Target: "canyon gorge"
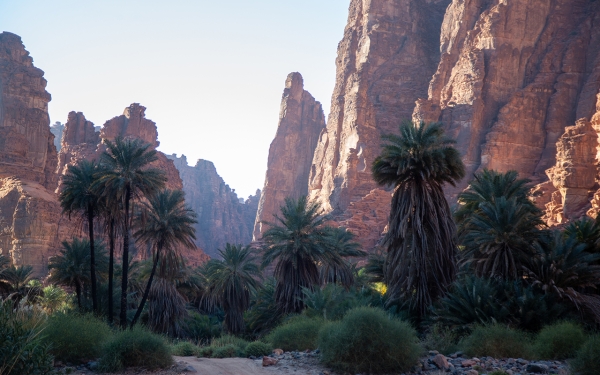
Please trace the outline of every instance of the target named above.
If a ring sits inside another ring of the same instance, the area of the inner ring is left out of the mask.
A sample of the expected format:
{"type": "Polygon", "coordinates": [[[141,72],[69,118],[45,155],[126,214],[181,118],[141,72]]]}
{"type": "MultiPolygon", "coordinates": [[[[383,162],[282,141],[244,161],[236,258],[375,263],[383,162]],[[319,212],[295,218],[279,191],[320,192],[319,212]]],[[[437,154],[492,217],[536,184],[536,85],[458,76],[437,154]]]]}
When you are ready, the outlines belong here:
{"type": "MultiPolygon", "coordinates": [[[[321,103],[305,90],[302,75],[294,71],[285,80],[276,133],[270,147],[264,186],[249,198],[242,201],[218,174],[214,163],[201,159],[191,166],[185,156],[159,154],[154,166],[167,173],[169,189],[184,189],[187,203],[198,214],[196,250],[184,253],[192,264],[200,264],[228,242],[245,244],[259,240],[286,198],[306,195],[314,202],[318,202],[334,224],[351,230],[367,252],[376,248],[387,225],[393,187],[380,187],[372,180],[370,166],[381,150],[381,135],[396,132],[401,121],[441,122],[448,135],[455,139],[468,173],[457,187],[446,186],[446,196],[453,205],[459,192],[468,186],[473,174],[486,168],[501,171],[516,170],[520,176],[531,180],[534,201],[544,212],[547,225],[561,225],[584,216],[595,217],[600,211],[600,142],[600,0],[350,0],[346,29],[337,51],[335,82],[327,122],[321,103]]],[[[49,125],[48,104],[51,98],[41,69],[37,69],[19,37],[5,31],[0,37],[0,251],[18,264],[31,264],[39,275],[44,272],[48,257],[58,250],[61,241],[81,230],[62,214],[57,198],[63,173],[80,159],[96,159],[104,150],[103,140],[119,136],[139,138],[155,147],[159,147],[157,125],[145,117],[145,108],[136,102],[98,129],[80,112],[70,112],[64,124],[49,125]]]]}

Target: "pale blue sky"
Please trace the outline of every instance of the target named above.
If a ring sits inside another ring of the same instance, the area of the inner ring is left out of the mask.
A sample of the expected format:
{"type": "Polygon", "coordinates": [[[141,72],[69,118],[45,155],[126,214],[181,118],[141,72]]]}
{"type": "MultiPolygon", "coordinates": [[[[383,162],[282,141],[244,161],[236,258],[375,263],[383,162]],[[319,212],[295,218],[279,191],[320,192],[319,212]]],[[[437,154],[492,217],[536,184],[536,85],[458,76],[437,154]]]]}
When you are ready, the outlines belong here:
{"type": "Polygon", "coordinates": [[[335,61],[337,44],[341,40],[347,17],[348,0],[242,0],[220,1],[197,0],[143,1],[121,0],[0,0],[0,31],[9,31],[20,35],[36,66],[44,70],[52,100],[49,105],[51,121],[66,122],[68,111],[82,111],[96,126],[121,113],[130,103],[138,102],[147,107],[146,116],[157,123],[161,152],[187,155],[190,165],[200,158],[213,161],[220,175],[244,198],[263,185],[269,145],[276,131],[281,96],[287,74],[296,70],[303,74],[306,89],[322,103],[327,116],[335,78],[335,61]]]}

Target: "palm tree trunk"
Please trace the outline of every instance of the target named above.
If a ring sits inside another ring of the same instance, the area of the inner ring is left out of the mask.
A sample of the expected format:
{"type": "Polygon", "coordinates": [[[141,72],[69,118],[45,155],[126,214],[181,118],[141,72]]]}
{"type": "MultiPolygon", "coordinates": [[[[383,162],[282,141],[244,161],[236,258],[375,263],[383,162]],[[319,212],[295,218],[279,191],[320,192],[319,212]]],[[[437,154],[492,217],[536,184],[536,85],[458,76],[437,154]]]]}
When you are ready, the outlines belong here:
{"type": "Polygon", "coordinates": [[[115,245],[114,230],[114,218],[111,216],[109,226],[109,259],[108,282],[108,321],[111,326],[113,322],[113,312],[114,308],[113,304],[113,284],[114,262],[114,249],[115,245]]]}
{"type": "Polygon", "coordinates": [[[75,286],[76,288],[76,293],[77,297],[78,305],[79,310],[81,311],[81,286],[79,282],[80,281],[77,281],[75,286]]]}
{"type": "Polygon", "coordinates": [[[88,226],[90,246],[90,268],[91,274],[92,304],[94,313],[98,312],[97,299],[96,271],[95,262],[95,254],[94,237],[93,222],[94,216],[93,207],[90,205],[88,205],[88,226]]]}
{"type": "Polygon", "coordinates": [[[122,273],[120,312],[120,325],[122,329],[127,329],[127,297],[128,277],[129,245],[129,209],[131,194],[131,190],[130,186],[126,186],[125,202],[124,229],[123,238],[122,273]]]}
{"type": "Polygon", "coordinates": [[[133,328],[139,318],[147,300],[151,286],[155,273],[157,266],[161,249],[157,247],[157,252],[153,263],[153,267],[148,281],[145,289],[144,294],[139,306],[133,319],[130,326],[130,329],[134,329],[133,328]]]}

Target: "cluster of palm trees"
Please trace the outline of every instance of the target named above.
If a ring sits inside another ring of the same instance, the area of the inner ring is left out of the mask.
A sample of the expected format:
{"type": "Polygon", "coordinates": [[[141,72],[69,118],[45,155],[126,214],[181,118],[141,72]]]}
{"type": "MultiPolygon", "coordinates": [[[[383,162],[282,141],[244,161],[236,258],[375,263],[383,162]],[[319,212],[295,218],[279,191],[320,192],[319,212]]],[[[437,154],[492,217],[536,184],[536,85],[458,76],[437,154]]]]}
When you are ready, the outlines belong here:
{"type": "Polygon", "coordinates": [[[193,241],[195,237],[193,225],[196,221],[194,212],[186,207],[183,192],[164,189],[166,178],[164,172],[150,165],[157,159],[156,152],[151,146],[138,139],[125,139],[118,137],[113,141],[105,140],[106,150],[97,161],[82,160],[69,167],[64,177],[59,199],[64,213],[81,219],[87,223],[88,239],[63,243],[63,250],[60,255],[51,259],[49,267],[51,271],[50,279],[75,287],[81,306],[81,287],[89,283],[91,290],[92,310],[98,313],[98,266],[107,262],[108,274],[108,320],[112,324],[114,315],[113,298],[116,243],[120,238],[122,259],[120,266],[121,289],[119,323],[123,329],[127,326],[129,268],[131,263],[130,247],[133,239],[139,247],[147,247],[152,255],[152,270],[136,313],[131,322],[132,326],[136,323],[149,295],[157,269],[160,277],[167,279],[171,268],[177,267],[180,260],[179,247],[195,248],[193,241]],[[107,257],[103,245],[99,246],[95,231],[97,227],[101,229],[102,238],[108,239],[109,247],[107,257]]]}
{"type": "MultiPolygon", "coordinates": [[[[400,135],[386,135],[381,155],[372,164],[373,179],[381,185],[394,187],[389,225],[384,243],[387,253],[384,257],[372,257],[367,267],[377,280],[385,281],[391,302],[406,306],[420,318],[431,312],[431,306],[448,292],[458,276],[471,275],[489,280],[494,283],[514,282],[571,304],[578,310],[584,309],[600,324],[600,223],[587,219],[571,223],[563,232],[549,230],[544,224],[541,210],[534,205],[530,195],[531,187],[528,179],[519,179],[516,171],[503,173],[487,170],[476,173],[472,182],[458,197],[459,205],[453,214],[443,194],[442,186],[445,182],[454,185],[466,174],[459,153],[452,145],[453,141],[445,137],[441,124],[415,124],[408,122],[400,125],[400,135]]],[[[462,277],[458,282],[473,283],[472,279],[462,277]]]]}

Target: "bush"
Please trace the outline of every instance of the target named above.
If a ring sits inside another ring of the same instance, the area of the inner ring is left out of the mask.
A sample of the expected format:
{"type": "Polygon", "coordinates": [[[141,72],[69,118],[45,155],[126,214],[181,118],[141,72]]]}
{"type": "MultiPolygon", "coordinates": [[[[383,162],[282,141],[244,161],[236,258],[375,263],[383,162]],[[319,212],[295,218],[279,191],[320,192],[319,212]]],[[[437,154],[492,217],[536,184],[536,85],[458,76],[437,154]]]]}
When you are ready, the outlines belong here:
{"type": "Polygon", "coordinates": [[[268,344],[263,342],[257,341],[250,343],[246,346],[245,352],[246,356],[251,357],[249,356],[258,357],[266,356],[272,353],[272,347],[268,344]]]}
{"type": "Polygon", "coordinates": [[[228,345],[217,347],[213,347],[211,358],[222,358],[241,357],[245,357],[244,352],[241,348],[232,344],[226,344],[228,345]]]}
{"type": "Polygon", "coordinates": [[[49,374],[52,369],[52,357],[49,353],[48,346],[42,342],[40,335],[39,313],[32,309],[24,310],[22,307],[13,312],[12,300],[4,302],[0,299],[0,374],[5,375],[49,374]]]}
{"type": "Polygon", "coordinates": [[[198,343],[209,343],[212,338],[217,337],[221,334],[221,327],[217,320],[206,315],[202,315],[196,312],[188,312],[188,316],[185,320],[183,326],[183,332],[184,336],[198,343]]]}
{"type": "Polygon", "coordinates": [[[560,360],[574,357],[577,351],[579,350],[586,340],[585,334],[582,328],[575,324],[570,322],[564,322],[545,327],[540,332],[535,341],[534,347],[536,355],[543,359],[553,359],[560,360]]]}
{"type": "Polygon", "coordinates": [[[211,345],[200,348],[197,356],[201,357],[226,358],[231,357],[245,357],[245,349],[249,344],[246,340],[230,335],[227,335],[215,338],[211,341],[211,345]]]}
{"type": "Polygon", "coordinates": [[[102,347],[102,356],[99,362],[99,370],[103,372],[113,372],[118,371],[126,367],[145,367],[151,369],[164,368],[170,366],[172,362],[171,354],[169,348],[163,338],[139,327],[136,327],[132,330],[127,330],[119,332],[102,347]]]}
{"type": "Polygon", "coordinates": [[[313,319],[302,316],[298,316],[291,319],[282,325],[277,327],[266,337],[265,341],[271,343],[273,347],[282,349],[286,351],[300,350],[301,351],[308,349],[313,350],[317,348],[318,332],[324,322],[320,319],[313,319]]]}
{"type": "Polygon", "coordinates": [[[496,358],[530,358],[530,343],[528,335],[521,331],[508,328],[498,324],[483,326],[476,327],[470,335],[461,341],[460,346],[469,356],[490,356],[496,358]]]}
{"type": "Polygon", "coordinates": [[[422,346],[427,350],[436,350],[446,355],[453,353],[458,351],[458,343],[460,340],[460,335],[457,331],[452,329],[449,327],[436,323],[429,328],[429,330],[422,341],[422,346]]]}
{"type": "Polygon", "coordinates": [[[51,353],[58,359],[62,361],[76,363],[85,363],[100,356],[103,343],[111,337],[111,331],[108,325],[91,315],[85,315],[58,313],[49,318],[43,333],[44,341],[51,346],[51,353]]]}
{"type": "Polygon", "coordinates": [[[598,375],[598,365],[600,362],[600,334],[589,338],[583,345],[577,353],[575,359],[570,363],[573,373],[577,375],[598,375]]]}
{"type": "Polygon", "coordinates": [[[327,365],[339,370],[354,373],[360,372],[375,373],[395,372],[406,371],[417,363],[422,350],[420,346],[414,329],[407,323],[397,319],[388,317],[383,310],[369,307],[360,307],[349,311],[341,321],[325,325],[319,332],[318,342],[321,353],[321,360],[327,365]]]}
{"type": "Polygon", "coordinates": [[[225,335],[218,338],[214,338],[211,342],[211,346],[216,347],[223,347],[229,345],[233,345],[242,349],[242,350],[245,349],[248,344],[249,343],[245,340],[241,338],[231,335],[225,335]]]}
{"type": "Polygon", "coordinates": [[[199,354],[200,350],[200,348],[192,343],[187,341],[182,341],[173,345],[171,349],[172,354],[176,356],[195,356],[199,354]]]}

